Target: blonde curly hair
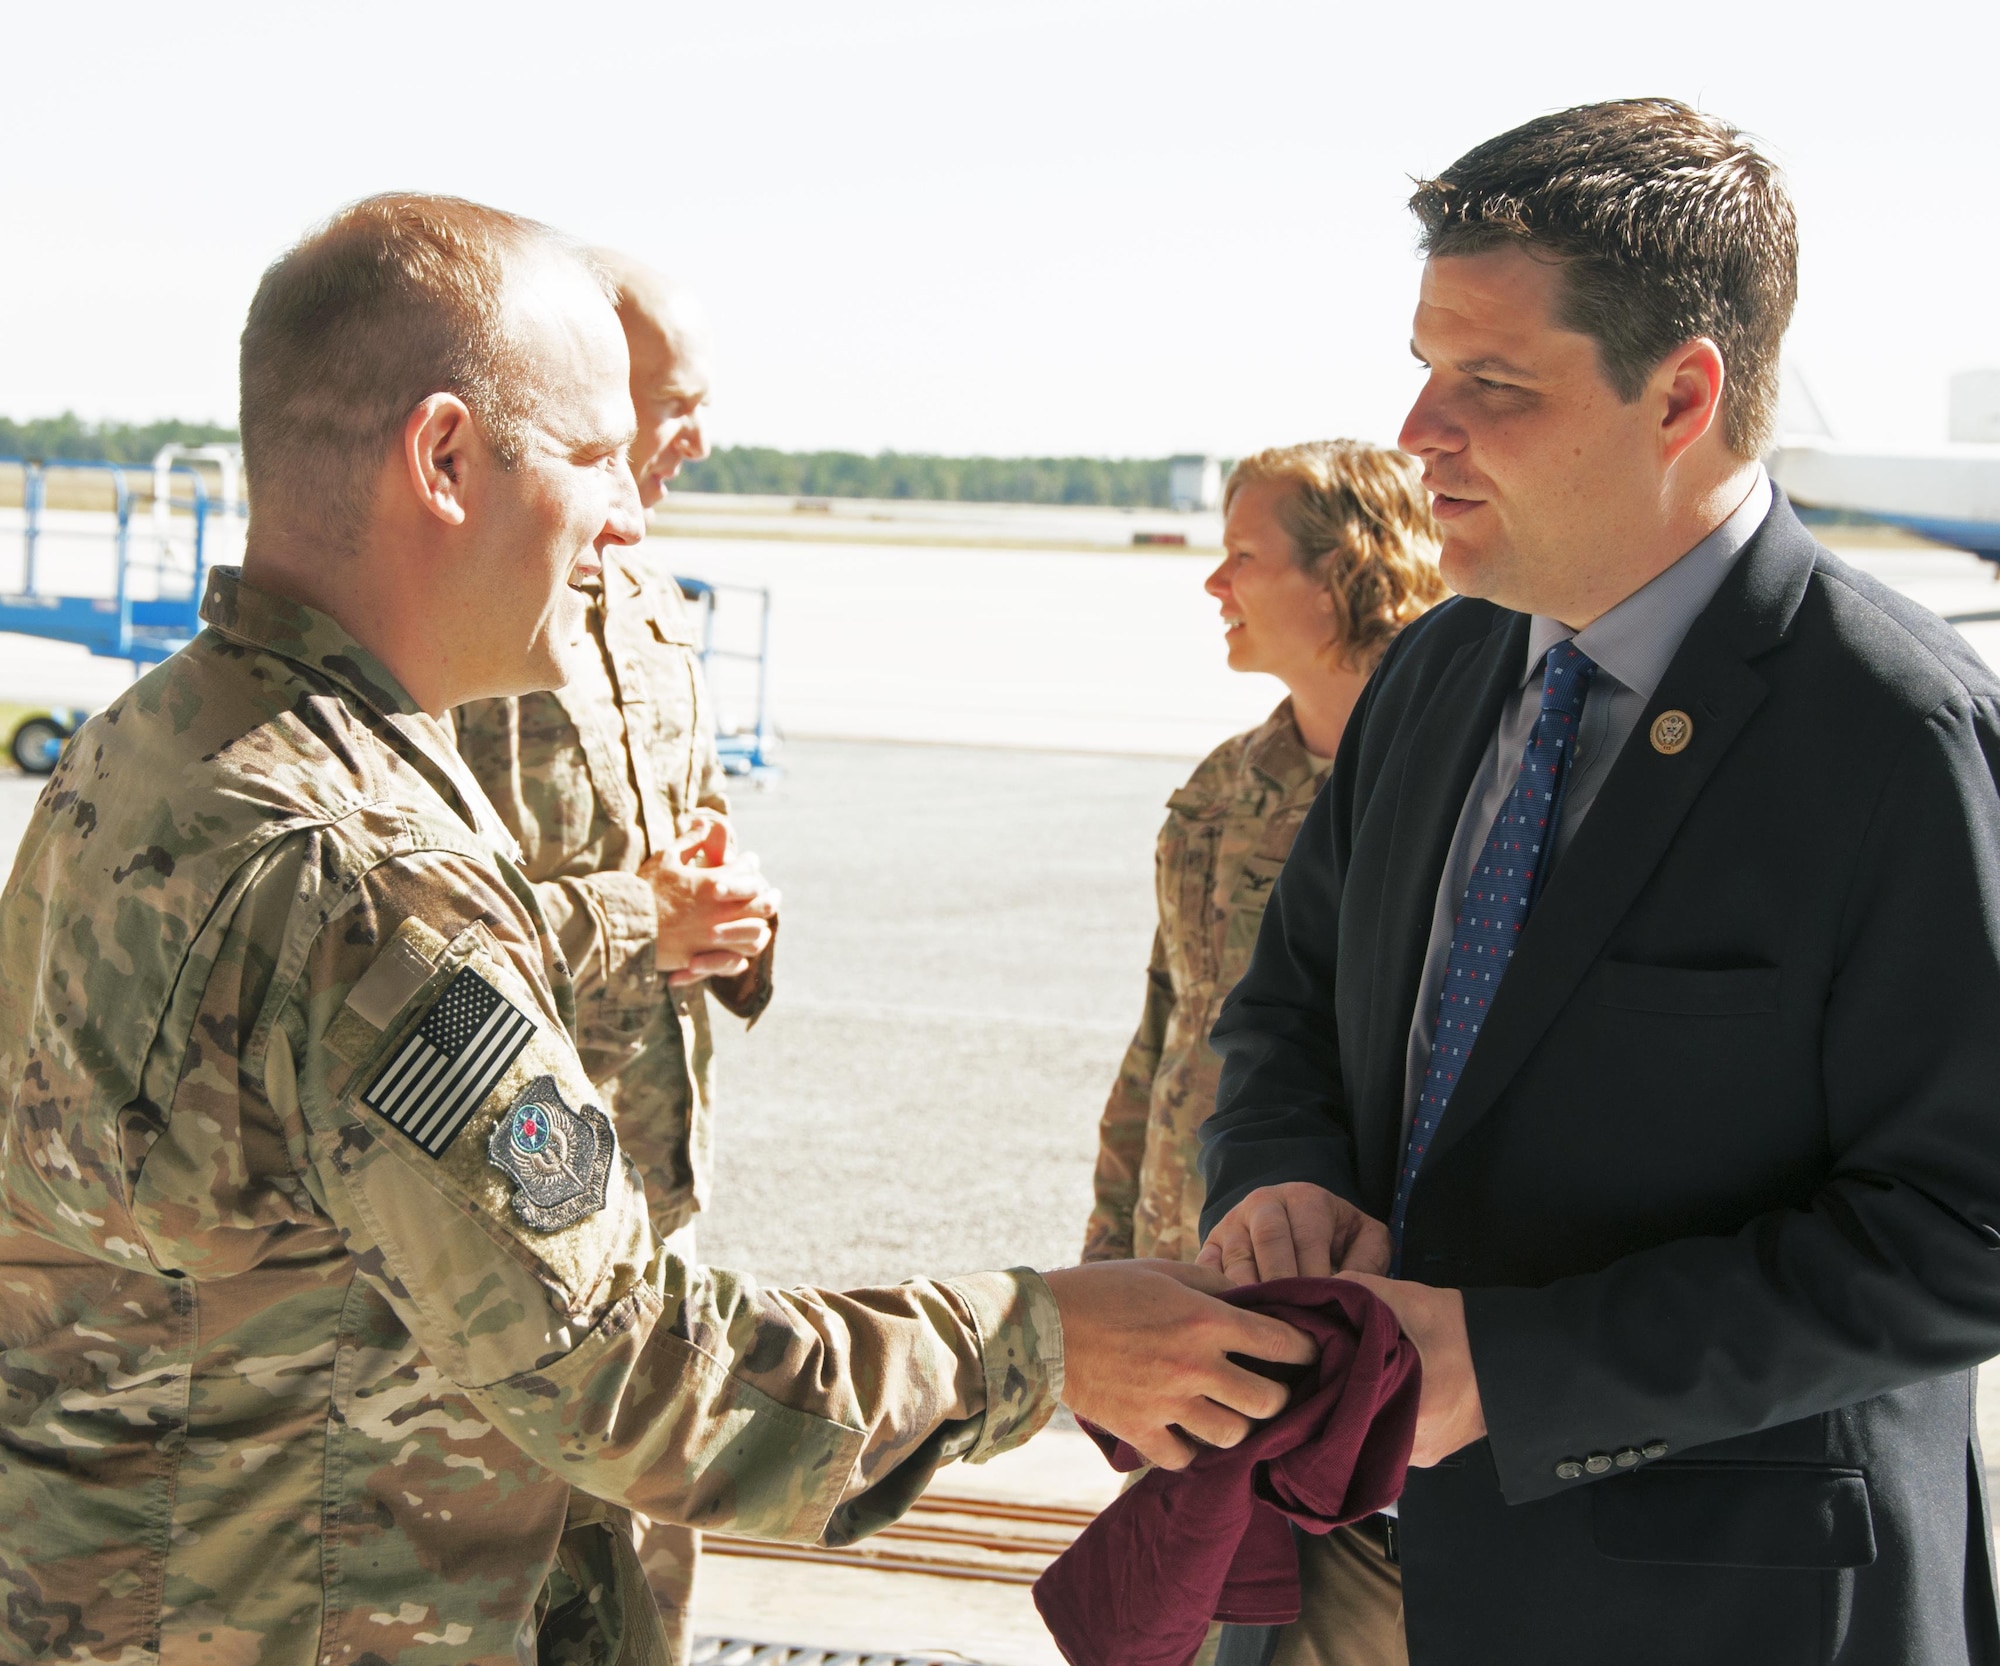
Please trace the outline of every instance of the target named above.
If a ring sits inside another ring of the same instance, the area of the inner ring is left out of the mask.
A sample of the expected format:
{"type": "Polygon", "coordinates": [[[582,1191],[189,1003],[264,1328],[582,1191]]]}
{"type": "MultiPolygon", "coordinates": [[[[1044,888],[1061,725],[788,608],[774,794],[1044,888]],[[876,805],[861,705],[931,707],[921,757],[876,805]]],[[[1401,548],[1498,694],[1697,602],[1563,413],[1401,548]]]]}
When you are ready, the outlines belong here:
{"type": "Polygon", "coordinates": [[[1324,586],[1333,601],[1333,645],[1343,664],[1353,669],[1371,669],[1403,626],[1450,593],[1437,568],[1440,540],[1416,460],[1404,452],[1355,440],[1332,439],[1267,449],[1236,462],[1223,492],[1225,515],[1237,494],[1248,485],[1268,483],[1289,488],[1277,502],[1275,514],[1292,541],[1299,566],[1324,586]]]}

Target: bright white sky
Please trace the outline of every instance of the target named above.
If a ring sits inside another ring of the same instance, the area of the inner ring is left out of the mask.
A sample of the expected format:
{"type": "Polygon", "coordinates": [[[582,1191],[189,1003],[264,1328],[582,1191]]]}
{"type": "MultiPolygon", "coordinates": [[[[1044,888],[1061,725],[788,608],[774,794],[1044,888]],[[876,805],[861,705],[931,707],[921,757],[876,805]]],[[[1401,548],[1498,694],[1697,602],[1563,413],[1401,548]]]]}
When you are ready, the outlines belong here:
{"type": "Polygon", "coordinates": [[[732,4],[266,4],[211,7],[35,4],[10,10],[0,152],[11,159],[0,239],[0,413],[234,419],[234,338],[262,265],[341,201],[401,186],[461,193],[538,216],[681,273],[705,295],[722,343],[715,438],[788,447],[1153,455],[1189,448],[1229,453],[1333,432],[1392,439],[1415,380],[1405,344],[1415,282],[1407,182],[1528,115],[1580,101],[1645,93],[1680,95],[1759,134],[1790,172],[1805,228],[1804,293],[1791,348],[1841,439],[1926,443],[1943,438],[1946,376],[2000,359],[2000,215],[1992,210],[2000,5],[1685,0],[1672,8],[1527,0],[1365,6],[1328,0],[874,0],[738,0],[732,4]]]}

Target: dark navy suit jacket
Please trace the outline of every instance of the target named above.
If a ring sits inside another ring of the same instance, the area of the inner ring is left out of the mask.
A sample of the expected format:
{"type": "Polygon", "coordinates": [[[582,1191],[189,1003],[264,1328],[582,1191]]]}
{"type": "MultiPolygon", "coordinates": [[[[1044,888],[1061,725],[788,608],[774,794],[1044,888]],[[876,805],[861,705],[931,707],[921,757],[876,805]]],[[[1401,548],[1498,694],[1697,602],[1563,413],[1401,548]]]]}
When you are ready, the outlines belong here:
{"type": "MultiPolygon", "coordinates": [[[[2000,1663],[1986,1491],[1973,1425],[1974,1367],[2000,1347],[2000,683],[1950,628],[1820,548],[1781,498],[1683,644],[1536,905],[1415,1185],[1408,1213],[1404,1276],[1461,1289],[1489,1436],[1432,1470],[1410,1472],[1401,1536],[1411,1660],[1431,1663],[2000,1663]],[[1693,741],[1673,756],[1650,744],[1654,716],[1687,713],[1693,741]]],[[[1258,1185],[1311,1180],[1386,1220],[1399,1159],[1406,1045],[1440,874],[1468,786],[1523,661],[1526,617],[1458,599],[1408,628],[1371,681],[1274,892],[1252,963],[1213,1033],[1224,1064],[1217,1110],[1203,1131],[1208,1225],[1258,1185]]]]}

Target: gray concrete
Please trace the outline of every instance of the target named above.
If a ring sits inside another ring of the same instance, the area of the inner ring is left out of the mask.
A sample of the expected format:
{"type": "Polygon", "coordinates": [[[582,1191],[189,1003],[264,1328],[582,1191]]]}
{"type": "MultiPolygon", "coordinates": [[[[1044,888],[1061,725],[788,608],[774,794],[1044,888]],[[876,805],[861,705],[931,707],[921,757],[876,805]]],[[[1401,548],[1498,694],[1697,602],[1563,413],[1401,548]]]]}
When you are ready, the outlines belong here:
{"type": "Polygon", "coordinates": [[[17,771],[9,760],[0,771],[0,857],[9,869],[32,810],[46,782],[46,778],[26,776],[17,771]]]}
{"type": "Polygon", "coordinates": [[[928,1272],[1074,1260],[1087,1211],[1096,1119],[1139,1011],[1153,919],[1152,846],[1166,799],[1192,762],[822,741],[792,745],[781,785],[737,798],[740,833],[785,892],[777,1001],[752,1032],[721,1019],[718,1199],[702,1225],[704,1258],[788,1282],[854,1285],[928,1272]]]}

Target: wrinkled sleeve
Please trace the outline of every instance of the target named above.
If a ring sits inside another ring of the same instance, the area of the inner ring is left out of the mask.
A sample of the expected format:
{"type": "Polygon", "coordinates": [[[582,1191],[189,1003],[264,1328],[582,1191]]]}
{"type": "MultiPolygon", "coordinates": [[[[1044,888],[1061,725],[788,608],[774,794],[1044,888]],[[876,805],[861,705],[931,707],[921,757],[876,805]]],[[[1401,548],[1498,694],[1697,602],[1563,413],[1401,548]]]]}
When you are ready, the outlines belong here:
{"type": "Polygon", "coordinates": [[[1162,933],[1156,928],[1140,1024],[1128,1049],[1100,1120],[1098,1152],[1094,1172],[1094,1205],[1087,1224],[1082,1261],[1130,1258],[1133,1253],[1134,1213],[1138,1200],[1154,1080],[1158,1072],[1174,998],[1162,933]]]}
{"type": "Polygon", "coordinates": [[[854,1537],[894,1517],[946,1459],[980,1460],[1026,1440],[1052,1413],[1062,1387],[1061,1325],[1045,1282],[1026,1269],[847,1293],[765,1289],[749,1278],[687,1263],[655,1242],[643,1193],[550,1002],[528,919],[494,872],[460,855],[422,852],[373,867],[357,883],[349,905],[318,930],[276,1006],[262,1063],[270,1094],[298,1127],[306,1185],[437,1369],[532,1458],[584,1490],[660,1519],[788,1540],[854,1537]]]}
{"type": "Polygon", "coordinates": [[[658,915],[650,882],[635,873],[607,871],[536,884],[535,893],[569,968],[576,994],[578,1041],[587,1052],[615,1052],[632,1048],[637,1030],[666,997],[666,981],[657,968],[658,915]]]}

